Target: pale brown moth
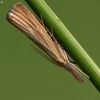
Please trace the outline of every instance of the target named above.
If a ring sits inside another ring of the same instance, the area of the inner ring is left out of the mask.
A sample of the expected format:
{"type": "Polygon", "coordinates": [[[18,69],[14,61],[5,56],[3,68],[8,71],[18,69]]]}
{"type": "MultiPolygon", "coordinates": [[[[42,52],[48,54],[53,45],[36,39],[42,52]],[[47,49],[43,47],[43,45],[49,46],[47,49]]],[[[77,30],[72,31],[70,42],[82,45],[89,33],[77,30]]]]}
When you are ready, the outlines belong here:
{"type": "Polygon", "coordinates": [[[77,80],[80,82],[84,82],[84,80],[80,75],[78,72],[78,70],[88,77],[89,78],[88,76],[79,69],[72,63],[68,60],[67,54],[66,52],[61,46],[58,42],[53,35],[52,33],[51,37],[47,32],[45,28],[36,18],[21,2],[17,2],[19,3],[16,3],[8,13],[7,16],[7,20],[12,24],[19,29],[32,41],[45,52],[48,56],[46,56],[46,55],[42,53],[38,50],[34,48],[32,49],[34,49],[41,54],[50,61],[55,64],[69,71],[75,78],[77,80]]]}

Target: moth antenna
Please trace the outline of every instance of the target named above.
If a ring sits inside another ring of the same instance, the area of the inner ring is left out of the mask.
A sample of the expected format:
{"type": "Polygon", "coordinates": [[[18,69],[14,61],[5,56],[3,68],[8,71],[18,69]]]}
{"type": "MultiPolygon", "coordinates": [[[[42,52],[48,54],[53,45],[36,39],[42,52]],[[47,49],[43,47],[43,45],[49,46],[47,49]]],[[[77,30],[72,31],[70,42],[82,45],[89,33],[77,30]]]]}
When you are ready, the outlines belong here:
{"type": "Polygon", "coordinates": [[[75,69],[76,69],[81,73],[88,78],[91,78],[86,74],[79,68],[73,65],[76,64],[77,64],[77,63],[69,60],[69,57],[68,59],[71,64],[72,64],[75,69]]]}
{"type": "Polygon", "coordinates": [[[86,74],[82,71],[82,70],[75,66],[73,66],[73,67],[83,74],[85,76],[88,78],[91,78],[86,74]]]}

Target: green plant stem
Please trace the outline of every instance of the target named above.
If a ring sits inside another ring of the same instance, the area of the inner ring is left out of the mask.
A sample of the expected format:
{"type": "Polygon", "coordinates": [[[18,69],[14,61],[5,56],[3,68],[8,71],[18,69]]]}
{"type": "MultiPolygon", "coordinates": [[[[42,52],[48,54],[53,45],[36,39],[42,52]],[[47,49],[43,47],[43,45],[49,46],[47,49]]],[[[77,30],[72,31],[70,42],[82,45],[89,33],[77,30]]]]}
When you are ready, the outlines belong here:
{"type": "Polygon", "coordinates": [[[77,41],[68,30],[59,19],[48,6],[44,1],[45,0],[25,0],[30,6],[39,18],[41,13],[43,17],[43,20],[46,26],[50,29],[51,27],[53,28],[53,32],[55,36],[60,43],[68,53],[75,61],[79,66],[90,78],[90,80],[96,88],[100,91],[100,70],[99,68],[89,56],[86,52],[80,45],[77,41]]]}

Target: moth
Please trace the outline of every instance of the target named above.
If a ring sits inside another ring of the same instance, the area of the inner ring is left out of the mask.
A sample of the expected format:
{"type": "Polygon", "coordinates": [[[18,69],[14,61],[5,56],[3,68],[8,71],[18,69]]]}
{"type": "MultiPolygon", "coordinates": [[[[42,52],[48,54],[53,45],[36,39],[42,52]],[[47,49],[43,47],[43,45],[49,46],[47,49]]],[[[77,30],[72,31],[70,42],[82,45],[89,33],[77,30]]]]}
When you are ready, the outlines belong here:
{"type": "Polygon", "coordinates": [[[74,78],[80,82],[84,82],[84,80],[79,73],[79,71],[81,72],[88,77],[88,76],[79,69],[72,63],[69,60],[66,52],[58,42],[54,36],[52,32],[51,36],[50,33],[49,35],[43,24],[42,25],[33,14],[20,2],[19,2],[15,4],[10,10],[7,15],[7,20],[13,25],[20,30],[33,42],[45,52],[47,54],[45,54],[41,52],[37,49],[33,47],[33,49],[40,53],[42,55],[47,59],[56,65],[61,67],[69,71],[74,77],[74,78]]]}

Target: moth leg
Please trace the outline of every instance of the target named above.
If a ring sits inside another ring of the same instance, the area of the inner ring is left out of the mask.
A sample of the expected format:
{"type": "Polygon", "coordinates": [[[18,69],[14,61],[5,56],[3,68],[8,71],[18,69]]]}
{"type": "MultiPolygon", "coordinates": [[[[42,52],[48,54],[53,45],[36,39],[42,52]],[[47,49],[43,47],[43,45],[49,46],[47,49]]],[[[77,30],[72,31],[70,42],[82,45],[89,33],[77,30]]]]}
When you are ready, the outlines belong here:
{"type": "Polygon", "coordinates": [[[68,59],[66,51],[62,48],[64,47],[62,47],[54,36],[53,31],[51,26],[51,32],[50,36],[53,41],[55,45],[57,50],[58,50],[60,56],[60,60],[61,58],[64,62],[64,65],[65,67],[68,62],[68,59]]]}
{"type": "Polygon", "coordinates": [[[45,28],[43,20],[42,14],[40,14],[41,23],[44,28],[45,28]]]}
{"type": "MultiPolygon", "coordinates": [[[[80,71],[81,73],[88,77],[84,72],[83,72],[81,70],[73,65],[73,63],[71,63],[71,61],[69,61],[68,54],[58,42],[55,37],[54,37],[52,28],[51,28],[51,32],[52,34],[51,34],[51,37],[53,40],[60,54],[60,53],[64,61],[65,60],[66,63],[65,63],[65,66],[69,66],[69,69],[66,70],[70,71],[78,81],[83,82],[83,78],[81,78],[81,76],[78,74],[77,70],[80,71]],[[76,70],[76,69],[78,69],[76,70]]],[[[66,69],[66,67],[65,68],[66,69]]]]}
{"type": "Polygon", "coordinates": [[[51,26],[50,32],[51,32],[50,36],[56,45],[58,45],[59,44],[55,37],[54,36],[52,27],[51,26]]]}
{"type": "MultiPolygon", "coordinates": [[[[66,61],[71,63],[74,64],[78,64],[74,61],[70,61],[68,57],[68,54],[58,42],[54,36],[53,31],[51,26],[51,37],[57,46],[59,45],[61,48],[61,50],[59,51],[64,52],[61,54],[65,54],[63,56],[66,61]]],[[[59,47],[58,46],[58,48],[59,48],[59,47]]]]}
{"type": "Polygon", "coordinates": [[[78,64],[74,61],[71,61],[69,60],[71,63],[76,64],[78,64]]]}
{"type": "MultiPolygon", "coordinates": [[[[68,58],[69,62],[71,62],[73,64],[78,64],[74,61],[70,61],[69,56],[68,58]]],[[[68,57],[68,54],[67,55],[68,57]]]]}
{"type": "Polygon", "coordinates": [[[49,30],[47,28],[47,26],[46,28],[43,21],[43,17],[41,13],[40,16],[41,24],[47,32],[49,35],[49,30]]]}

